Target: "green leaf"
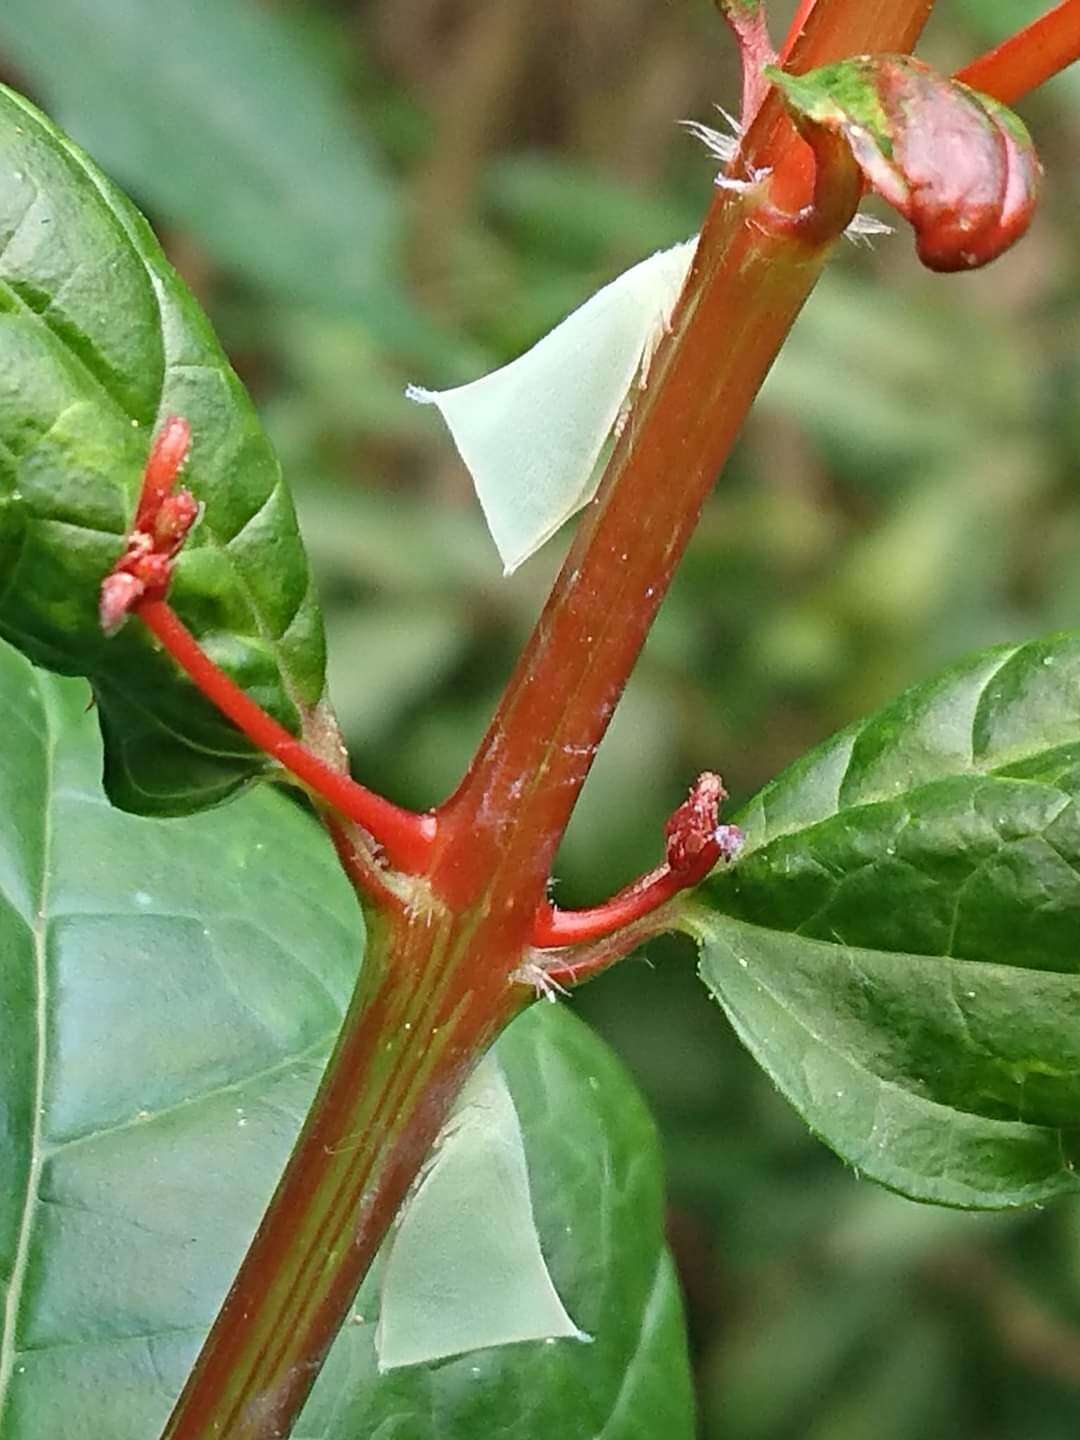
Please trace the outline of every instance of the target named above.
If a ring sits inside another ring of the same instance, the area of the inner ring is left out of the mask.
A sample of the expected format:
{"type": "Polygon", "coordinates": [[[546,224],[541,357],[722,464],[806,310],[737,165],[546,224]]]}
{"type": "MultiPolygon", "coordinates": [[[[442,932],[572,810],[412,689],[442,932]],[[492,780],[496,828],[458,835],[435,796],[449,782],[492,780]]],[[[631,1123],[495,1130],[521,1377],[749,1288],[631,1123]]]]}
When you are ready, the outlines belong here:
{"type": "Polygon", "coordinates": [[[0,89],[0,371],[9,379],[0,393],[0,632],[48,669],[90,676],[100,705],[109,796],[118,805],[143,813],[178,813],[221,800],[266,763],[197,693],[136,623],[106,642],[96,617],[100,582],[122,550],[153,429],[164,415],[182,413],[193,426],[193,446],[185,480],[205,508],[178,565],[172,600],[217,662],[294,732],[319,706],[325,681],[322,626],[292,508],[275,456],[250,402],[196,304],[165,259],[143,219],[96,167],[27,102],[0,89]]]}
{"type": "Polygon", "coordinates": [[[914,1198],[967,1207],[1017,1206],[1077,1190],[1080,1121],[1080,635],[1070,633],[970,658],[820,747],[770,785],[737,818],[746,831],[746,848],[735,866],[710,878],[690,904],[686,924],[702,943],[701,976],[723,1005],[740,1036],[816,1132],[857,1170],[914,1198]]]}
{"type": "MultiPolygon", "coordinates": [[[[15,653],[0,647],[0,695],[8,727],[0,761],[0,1280],[0,1431],[6,1440],[68,1440],[73,1430],[111,1440],[150,1440],[157,1434],[269,1196],[310,1099],[355,976],[360,921],[355,901],[317,827],[282,795],[261,789],[221,812],[168,822],[126,816],[106,805],[97,783],[99,748],[83,685],[37,674],[15,653]]],[[[680,1306],[662,1234],[662,1196],[653,1126],[616,1060],[588,1030],[560,1007],[537,1005],[507,1032],[497,1047],[525,1139],[536,1223],[555,1284],[574,1318],[595,1340],[512,1345],[378,1376],[375,1352],[379,1275],[366,1282],[296,1432],[298,1440],[344,1440],[375,1433],[471,1440],[497,1422],[507,1440],[551,1433],[570,1440],[651,1440],[657,1424],[674,1440],[691,1440],[693,1425],[680,1306]]]]}
{"type": "Polygon", "coordinates": [[[0,42],[66,129],[157,215],[194,233],[220,262],[265,287],[279,303],[312,305],[370,323],[386,342],[421,344],[427,326],[413,311],[395,273],[399,215],[392,183],[363,133],[343,86],[293,24],[254,0],[97,0],[92,9],[76,0],[7,0],[0,10],[0,42]]]}

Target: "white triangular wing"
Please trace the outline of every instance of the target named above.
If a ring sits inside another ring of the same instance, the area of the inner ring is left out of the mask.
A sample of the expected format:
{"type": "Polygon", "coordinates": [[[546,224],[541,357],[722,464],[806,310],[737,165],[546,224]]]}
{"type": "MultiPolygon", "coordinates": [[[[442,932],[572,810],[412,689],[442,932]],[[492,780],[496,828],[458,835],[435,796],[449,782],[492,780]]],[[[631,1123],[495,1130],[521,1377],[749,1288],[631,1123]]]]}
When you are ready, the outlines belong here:
{"type": "Polygon", "coordinates": [[[633,384],[664,333],[687,276],[697,238],[643,260],[601,289],[518,359],[476,381],[439,393],[410,386],[409,397],[438,407],[471,474],[488,525],[508,574],[538,549],[573,514],[591,499],[599,482],[598,459],[626,404],[633,384]]]}
{"type": "Polygon", "coordinates": [[[375,1337],[379,1371],[424,1363],[483,1348],[524,1341],[561,1338],[588,1339],[572,1322],[556,1291],[541,1250],[531,1203],[523,1139],[512,1096],[497,1062],[490,1057],[481,1062],[437,1142],[432,1159],[402,1213],[382,1272],[380,1314],[375,1337]]]}

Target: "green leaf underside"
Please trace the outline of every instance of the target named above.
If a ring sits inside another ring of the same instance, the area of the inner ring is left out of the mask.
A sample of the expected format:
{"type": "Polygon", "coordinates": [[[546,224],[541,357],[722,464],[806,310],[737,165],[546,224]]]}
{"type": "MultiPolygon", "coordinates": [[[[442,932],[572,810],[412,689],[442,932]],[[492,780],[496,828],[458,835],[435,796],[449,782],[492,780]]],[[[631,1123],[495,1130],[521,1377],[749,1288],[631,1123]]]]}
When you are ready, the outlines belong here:
{"type": "Polygon", "coordinates": [[[861,1172],[915,1198],[971,1208],[1022,1205],[1076,1190],[1080,1134],[1080,636],[1073,632],[973,656],[820,747],[767,787],[737,818],[748,838],[738,864],[710,878],[692,901],[686,922],[702,943],[702,975],[748,1046],[816,1132],[861,1172]]]}
{"type": "Polygon", "coordinates": [[[197,693],[136,622],[106,642],[96,621],[99,584],[121,551],[153,431],[164,415],[180,413],[191,422],[194,447],[183,477],[205,509],[178,563],[172,600],[208,650],[244,688],[294,731],[324,692],[323,628],[293,512],[274,453],[243,390],[199,309],[163,256],[143,218],[89,160],[23,99],[0,88],[0,373],[9,378],[0,391],[0,632],[37,662],[61,673],[86,673],[95,685],[106,743],[106,785],[113,802],[140,813],[180,813],[218,802],[266,764],[197,693]]]}
{"type": "MultiPolygon", "coordinates": [[[[151,1440],[159,1431],[296,1136],[355,977],[359,927],[358,907],[317,827],[283,796],[260,790],[217,814],[166,822],[125,816],[108,806],[96,781],[101,755],[82,684],[37,675],[15,652],[0,648],[0,689],[7,730],[0,756],[0,1425],[4,1440],[68,1440],[73,1431],[116,1440],[151,1440]]],[[[662,1201],[653,1128],[613,1057],[585,1028],[555,1006],[534,1006],[497,1047],[525,1136],[536,1222],[554,1282],[574,1318],[596,1341],[507,1346],[378,1376],[375,1355],[378,1275],[366,1283],[296,1431],[299,1440],[350,1440],[359,1433],[461,1440],[492,1429],[523,1440],[548,1432],[579,1439],[651,1436],[654,1418],[677,1440],[693,1431],[679,1303],[661,1230],[662,1201]]]]}

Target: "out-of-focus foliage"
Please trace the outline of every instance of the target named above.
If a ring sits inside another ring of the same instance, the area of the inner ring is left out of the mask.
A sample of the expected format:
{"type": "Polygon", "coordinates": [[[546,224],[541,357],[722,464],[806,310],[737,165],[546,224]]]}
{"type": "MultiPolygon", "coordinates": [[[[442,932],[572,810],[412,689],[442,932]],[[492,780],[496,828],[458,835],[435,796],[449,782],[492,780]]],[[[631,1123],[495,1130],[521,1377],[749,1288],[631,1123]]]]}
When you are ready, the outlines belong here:
{"type": "MultiPolygon", "coordinates": [[[[626,263],[693,232],[710,197],[711,161],[674,123],[738,101],[728,35],[704,0],[265,0],[299,54],[316,59],[349,128],[366,137],[356,174],[377,174],[401,223],[376,291],[404,294],[425,325],[389,341],[379,308],[310,302],[295,274],[331,263],[324,250],[299,255],[288,215],[258,242],[281,250],[258,266],[243,267],[245,207],[207,219],[208,197],[172,158],[184,130],[142,123],[162,56],[184,73],[199,112],[230,116],[277,73],[254,62],[222,76],[198,58],[215,47],[214,7],[172,0],[168,10],[201,16],[180,57],[164,23],[120,86],[143,145],[116,175],[150,210],[256,396],[293,484],[329,623],[331,688],[360,773],[405,801],[428,805],[449,791],[469,757],[559,558],[551,546],[505,582],[464,474],[432,414],[403,400],[403,383],[454,384],[512,356],[626,263]]],[[[1020,106],[1047,166],[1045,198],[1029,239],[984,273],[953,279],[920,271],[907,233],[842,252],[804,313],[709,509],[603,750],[559,862],[565,904],[595,899],[657,859],[661,824],[699,768],[719,767],[735,795],[747,795],[813,743],[965,651],[1072,625],[1080,614],[1080,341],[1080,71],[1062,77],[1020,106]]],[[[598,982],[573,1003],[620,1046],[651,1097],[667,1142],[674,1242],[683,1262],[701,1390],[703,1435],[735,1440],[903,1440],[948,1434],[967,1440],[1073,1440],[1080,1398],[1080,1209],[1073,1203],[996,1219],[923,1209],[855,1181],[805,1130],[734,1040],[693,975],[691,947],[671,941],[598,982]]],[[[67,92],[81,54],[62,29],[60,0],[34,0],[35,48],[0,13],[0,69],[93,144],[92,119],[67,92]]],[[[941,0],[921,53],[944,68],[959,64],[1044,7],[1040,0],[941,0]]],[[[238,197],[260,191],[262,145],[218,150],[200,129],[198,164],[238,197]]],[[[316,143],[305,158],[303,204],[333,207],[316,143]]],[[[288,96],[275,93],[282,143],[301,144],[288,96]]]]}

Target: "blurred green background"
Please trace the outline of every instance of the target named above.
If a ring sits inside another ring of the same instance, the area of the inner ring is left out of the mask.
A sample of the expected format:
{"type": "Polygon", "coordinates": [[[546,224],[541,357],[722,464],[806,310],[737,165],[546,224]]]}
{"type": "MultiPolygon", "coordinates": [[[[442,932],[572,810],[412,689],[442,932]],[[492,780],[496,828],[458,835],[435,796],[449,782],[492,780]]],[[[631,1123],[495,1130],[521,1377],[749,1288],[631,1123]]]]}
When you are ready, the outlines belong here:
{"type": "MultiPolygon", "coordinates": [[[[469,757],[560,559],[556,543],[505,582],[463,471],[433,413],[403,400],[406,379],[434,386],[470,378],[517,353],[626,263],[693,232],[710,198],[711,161],[677,123],[738,102],[733,48],[707,0],[125,0],[5,0],[0,10],[0,75],[38,100],[136,197],[213,318],[280,449],[300,510],[330,627],[332,692],[360,774],[405,802],[427,807],[448,793],[469,757]]],[[[1078,623],[1080,536],[1080,72],[1062,76],[1022,106],[1047,165],[1046,197],[1030,238],[984,274],[941,279],[918,269],[906,231],[862,249],[845,244],[797,327],[718,489],[606,742],[559,860],[561,901],[595,901],[658,859],[661,825],[700,768],[720,768],[737,800],[827,734],[965,650],[1078,623]]],[[[705,1436],[740,1440],[898,1440],[949,1435],[971,1440],[1074,1440],[1080,1420],[1080,1208],[986,1218],[920,1208],[857,1181],[808,1135],[737,1045],[694,977],[689,949],[670,943],[624,965],[573,1000],[625,1056],[651,1100],[667,1145],[673,1241],[687,1293],[705,1436]]],[[[1023,0],[941,0],[921,53],[944,67],[956,66],[1044,8],[1023,0]]],[[[774,4],[777,34],[793,4],[774,4]]]]}

